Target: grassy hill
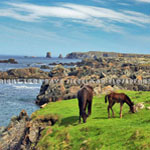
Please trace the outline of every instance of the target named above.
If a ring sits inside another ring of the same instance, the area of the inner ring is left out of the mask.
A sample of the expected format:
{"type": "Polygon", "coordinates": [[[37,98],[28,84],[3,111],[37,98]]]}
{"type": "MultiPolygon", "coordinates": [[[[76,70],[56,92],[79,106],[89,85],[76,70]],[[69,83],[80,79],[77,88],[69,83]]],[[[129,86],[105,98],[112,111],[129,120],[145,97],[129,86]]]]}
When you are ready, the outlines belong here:
{"type": "MultiPolygon", "coordinates": [[[[66,101],[62,101],[48,104],[45,108],[39,110],[32,114],[32,118],[35,118],[39,116],[46,116],[52,114],[56,114],[60,117],[60,121],[55,124],[55,125],[51,127],[47,127],[42,133],[41,137],[36,147],[40,150],[150,150],[150,110],[143,109],[138,112],[134,114],[129,114],[129,108],[125,103],[123,109],[123,117],[121,120],[119,117],[120,104],[115,104],[113,108],[115,112],[115,118],[107,119],[107,104],[104,103],[104,95],[99,95],[101,96],[94,97],[93,104],[93,111],[91,116],[87,119],[87,123],[83,124],[84,123],[78,124],[78,103],[76,99],[66,101]]],[[[150,92],[143,92],[123,91],[136,103],[140,102],[144,102],[145,106],[150,106],[150,92]]]]}

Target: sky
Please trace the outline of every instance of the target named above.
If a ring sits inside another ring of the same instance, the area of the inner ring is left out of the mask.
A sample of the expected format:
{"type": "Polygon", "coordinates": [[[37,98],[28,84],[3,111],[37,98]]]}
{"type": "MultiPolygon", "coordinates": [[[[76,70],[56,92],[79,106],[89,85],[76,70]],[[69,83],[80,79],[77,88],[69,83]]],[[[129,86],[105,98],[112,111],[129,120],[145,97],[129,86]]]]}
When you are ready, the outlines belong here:
{"type": "Polygon", "coordinates": [[[103,51],[112,52],[137,53],[150,54],[150,0],[81,0],[0,0],[0,55],[15,55],[38,56],[45,56],[48,51],[52,52],[52,56],[58,56],[60,53],[64,56],[71,52],[103,51]]]}

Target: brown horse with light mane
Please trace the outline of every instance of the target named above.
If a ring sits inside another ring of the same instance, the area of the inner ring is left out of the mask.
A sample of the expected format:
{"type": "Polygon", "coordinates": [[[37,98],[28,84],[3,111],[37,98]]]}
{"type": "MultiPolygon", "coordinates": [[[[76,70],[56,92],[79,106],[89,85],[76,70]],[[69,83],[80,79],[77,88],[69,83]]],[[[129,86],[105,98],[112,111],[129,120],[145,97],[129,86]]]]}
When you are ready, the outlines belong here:
{"type": "Polygon", "coordinates": [[[130,108],[130,112],[135,113],[135,108],[134,104],[131,100],[126,94],[122,93],[115,93],[113,92],[105,96],[105,103],[107,103],[107,99],[109,101],[108,110],[108,118],[110,118],[110,108],[112,111],[112,115],[114,118],[114,112],[112,108],[115,103],[120,103],[120,118],[122,118],[122,112],[123,104],[126,103],[130,108]]]}
{"type": "Polygon", "coordinates": [[[82,85],[80,90],[79,90],[77,94],[79,109],[79,123],[81,123],[81,117],[83,118],[83,122],[85,123],[88,116],[91,115],[92,104],[93,94],[93,87],[92,87],[89,85],[82,85]],[[88,106],[88,114],[86,114],[86,109],[88,106]]]}

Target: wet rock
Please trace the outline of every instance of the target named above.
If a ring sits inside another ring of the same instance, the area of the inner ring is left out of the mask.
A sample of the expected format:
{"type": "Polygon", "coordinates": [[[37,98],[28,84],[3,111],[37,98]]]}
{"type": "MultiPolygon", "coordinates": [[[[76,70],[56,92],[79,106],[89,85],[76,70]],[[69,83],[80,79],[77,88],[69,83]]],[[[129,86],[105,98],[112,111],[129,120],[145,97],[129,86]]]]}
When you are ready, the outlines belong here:
{"type": "Polygon", "coordinates": [[[11,58],[7,60],[0,60],[0,63],[5,63],[18,64],[18,63],[15,59],[11,58]]]}
{"type": "Polygon", "coordinates": [[[46,65],[41,65],[40,69],[50,69],[50,67],[46,65]]]}

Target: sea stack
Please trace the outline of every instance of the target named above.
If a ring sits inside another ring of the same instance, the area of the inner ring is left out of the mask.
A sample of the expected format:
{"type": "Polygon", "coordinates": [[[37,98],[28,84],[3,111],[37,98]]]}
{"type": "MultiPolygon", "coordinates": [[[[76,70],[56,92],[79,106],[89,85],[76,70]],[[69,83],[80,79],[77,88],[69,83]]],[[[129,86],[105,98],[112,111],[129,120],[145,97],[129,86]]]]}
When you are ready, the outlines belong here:
{"type": "Polygon", "coordinates": [[[47,52],[46,57],[47,58],[51,58],[51,52],[47,52]]]}
{"type": "Polygon", "coordinates": [[[62,54],[59,54],[58,58],[63,58],[62,54]]]}

